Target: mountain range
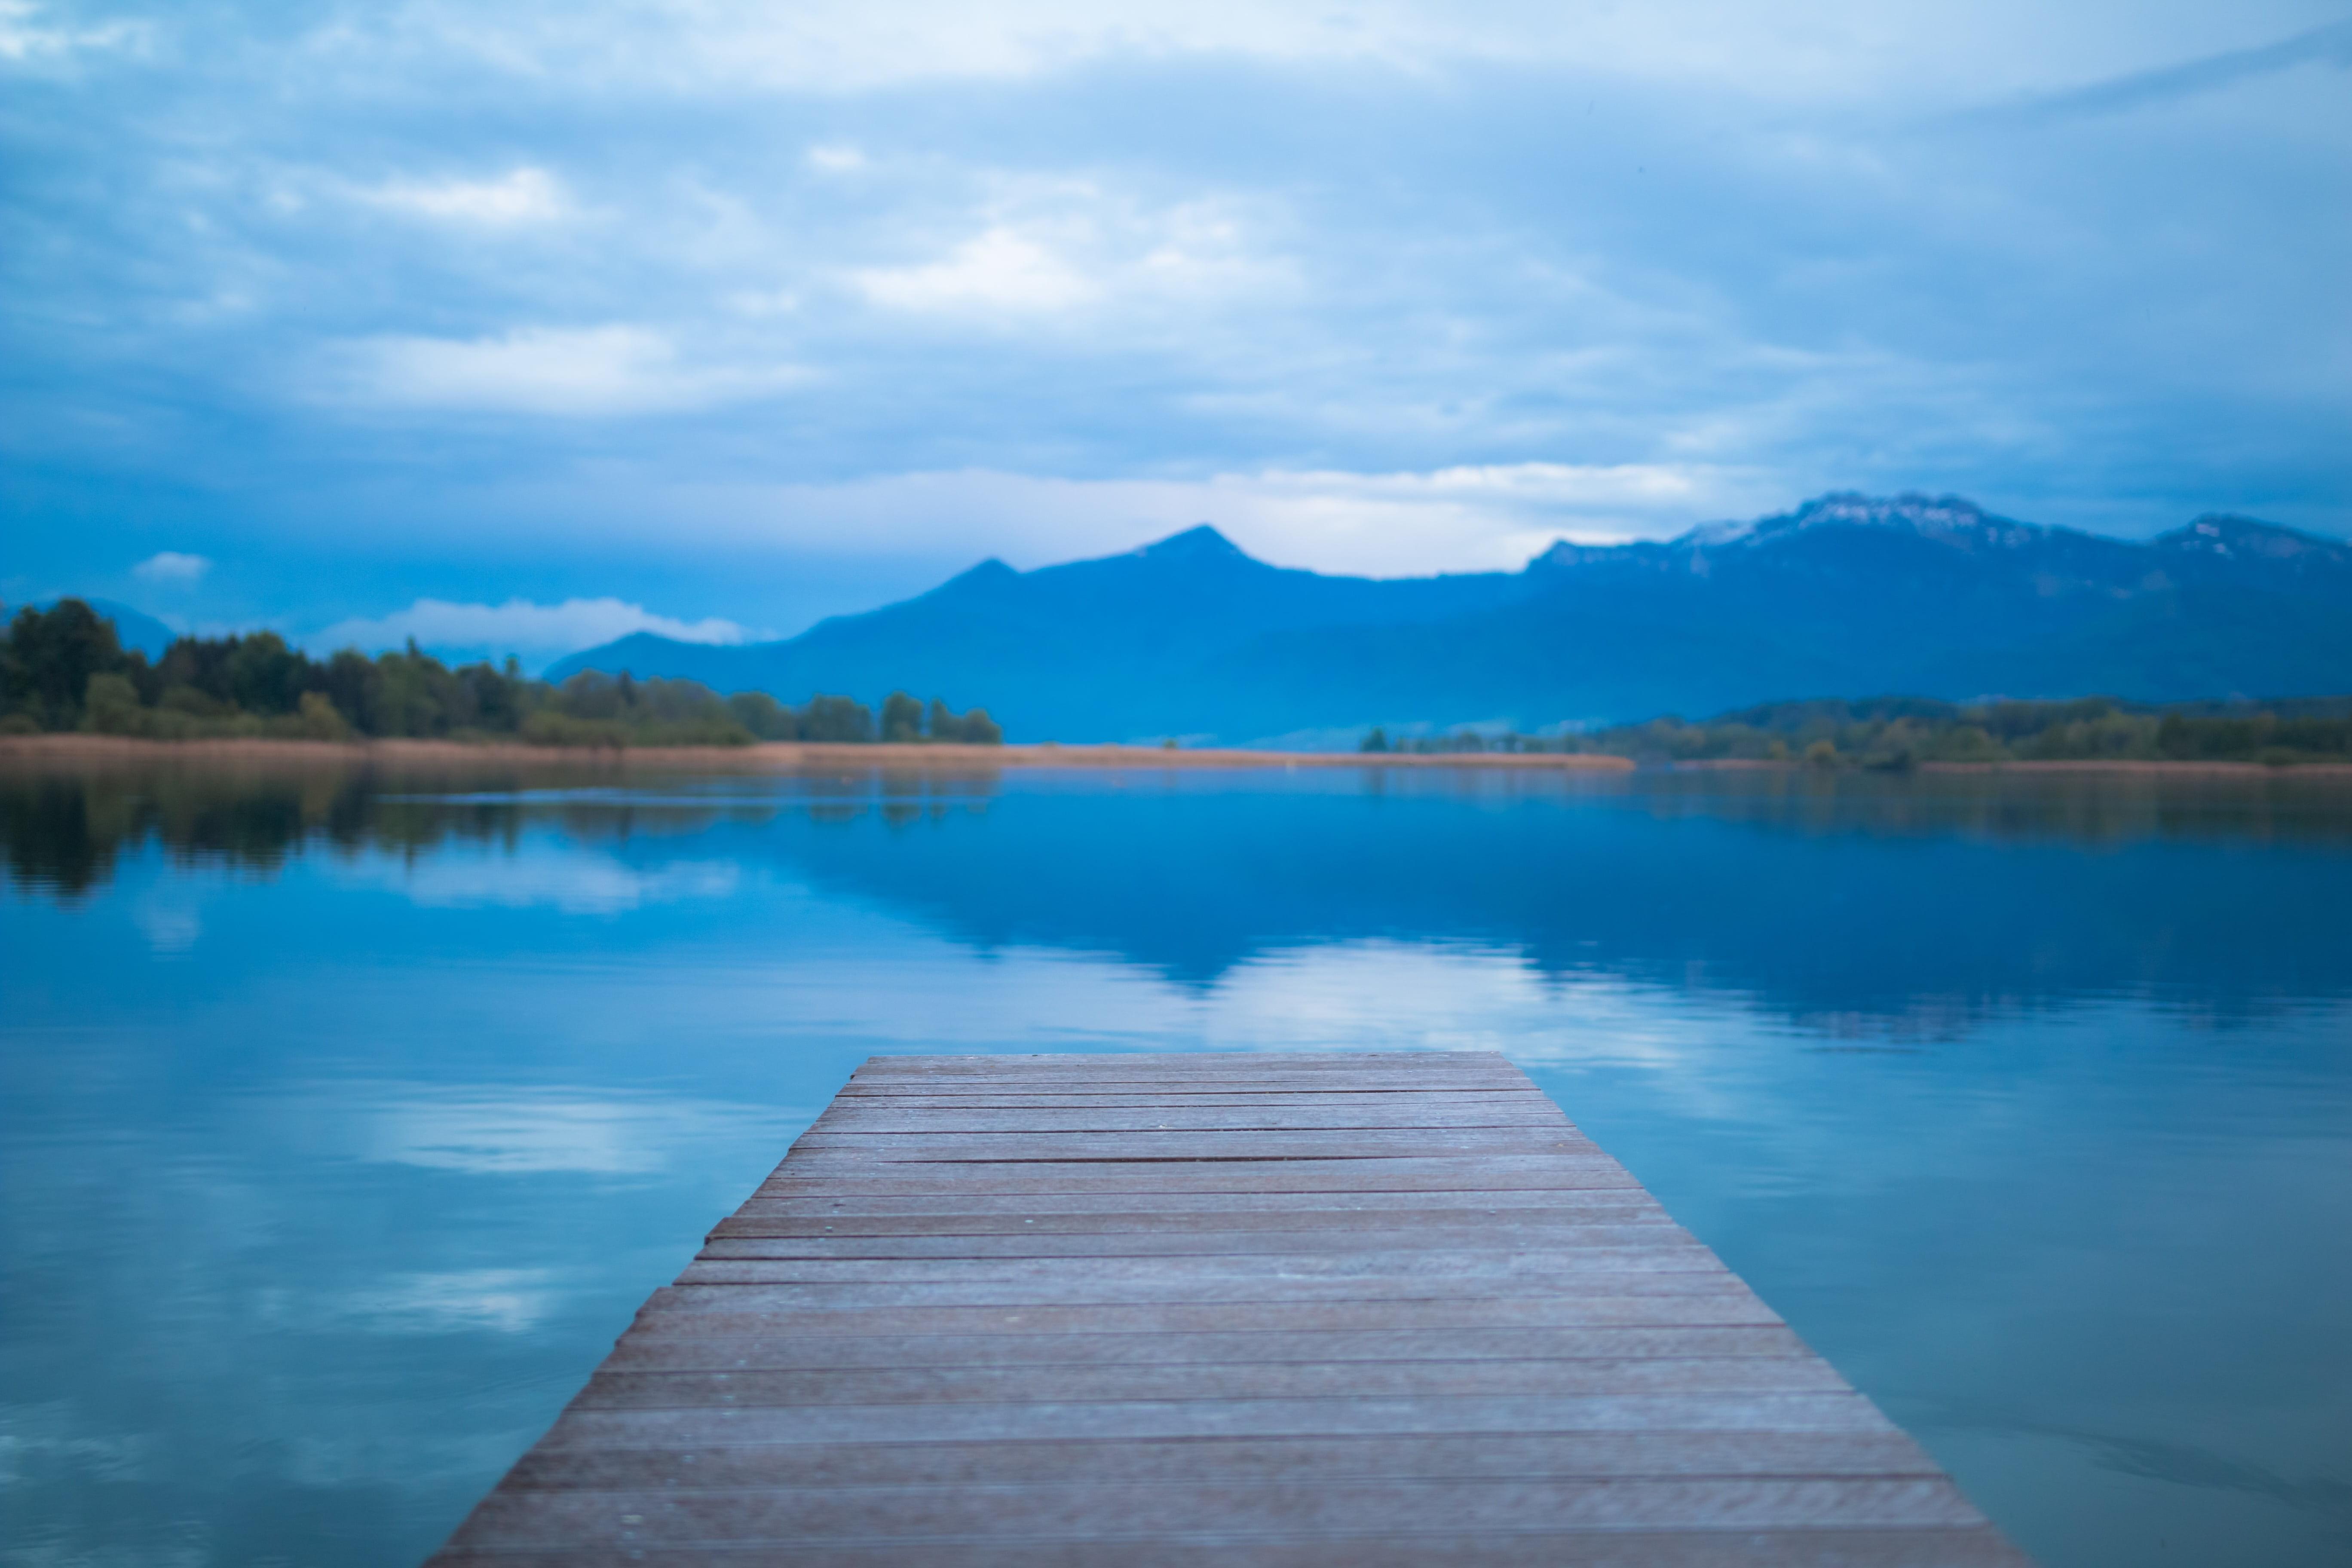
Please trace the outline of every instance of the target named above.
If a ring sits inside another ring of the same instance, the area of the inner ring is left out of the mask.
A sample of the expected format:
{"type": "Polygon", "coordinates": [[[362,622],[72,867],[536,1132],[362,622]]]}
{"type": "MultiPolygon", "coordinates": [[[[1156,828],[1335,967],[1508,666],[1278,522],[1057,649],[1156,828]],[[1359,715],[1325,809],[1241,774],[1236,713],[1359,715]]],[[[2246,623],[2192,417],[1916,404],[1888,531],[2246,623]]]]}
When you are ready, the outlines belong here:
{"type": "Polygon", "coordinates": [[[1382,580],[1329,575],[1257,562],[1205,524],[1124,554],[1023,572],[990,559],[921,595],[863,614],[835,616],[786,640],[724,647],[638,634],[559,660],[551,679],[586,669],[698,679],[722,690],[763,689],[795,702],[817,691],[874,699],[892,689],[989,709],[1012,739],[1338,742],[1378,722],[1396,731],[1504,722],[1521,728],[1711,713],[1780,698],[1896,693],[1952,699],[2106,695],[2146,702],[2308,695],[2352,690],[2352,545],[2240,517],[2210,515],[2143,542],[2000,518],[1962,499],[1840,493],[1751,523],[1707,525],[1668,542],[1599,546],[1559,542],[1517,571],[1382,580]]]}

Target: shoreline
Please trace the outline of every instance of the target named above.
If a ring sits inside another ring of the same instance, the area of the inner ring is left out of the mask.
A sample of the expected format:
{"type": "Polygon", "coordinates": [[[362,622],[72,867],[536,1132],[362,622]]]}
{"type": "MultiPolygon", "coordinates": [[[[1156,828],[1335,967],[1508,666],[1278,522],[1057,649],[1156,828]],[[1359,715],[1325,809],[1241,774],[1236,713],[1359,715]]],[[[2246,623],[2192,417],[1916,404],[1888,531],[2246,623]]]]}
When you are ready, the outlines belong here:
{"type": "Polygon", "coordinates": [[[2075,760],[2026,760],[2000,763],[1924,763],[1916,770],[1923,773],[1969,774],[1995,773],[2120,773],[2180,776],[2202,775],[2352,778],[2352,763],[2333,762],[2273,763],[2227,761],[2116,760],[2083,759],[2075,760]]]}
{"type": "Polygon", "coordinates": [[[1475,767],[1615,773],[1633,771],[1635,763],[1614,755],[1516,752],[1426,754],[1278,752],[1227,748],[1179,750],[1114,744],[1021,744],[768,742],[739,747],[544,747],[520,743],[386,739],[347,742],[240,738],[163,741],[116,736],[59,733],[0,737],[0,767],[19,762],[80,764],[193,761],[310,766],[437,767],[490,764],[597,770],[680,769],[759,773],[848,767],[958,769],[1061,767],[1136,769],[1399,766],[1412,768],[1475,767]]]}
{"type": "MultiPolygon", "coordinates": [[[[2116,773],[2155,776],[2304,777],[2352,778],[2352,763],[2297,763],[2279,764],[2227,760],[2112,759],[2017,760],[1991,762],[1922,762],[1906,771],[1914,773],[1944,775],[2116,773]]],[[[1780,762],[1760,759],[1723,758],[1693,760],[1660,764],[1660,771],[1696,773],[1811,773],[1817,771],[1798,758],[1780,762]]],[[[1822,778],[1865,773],[1874,776],[1903,776],[1900,773],[1853,767],[1817,770],[1822,778]]]]}
{"type": "MultiPolygon", "coordinates": [[[[766,773],[850,768],[895,770],[1296,768],[1468,769],[1620,775],[1635,772],[1791,773],[1833,778],[1857,769],[1813,770],[1799,760],[1709,759],[1649,765],[1605,753],[1279,752],[1233,748],[1170,749],[1120,744],[1020,744],[768,742],[739,747],[544,747],[523,743],[389,739],[348,742],[240,738],[171,741],[75,733],[0,736],[0,767],[88,767],[184,763],[283,768],[362,768],[405,771],[493,766],[610,773],[648,770],[766,773]]],[[[2166,777],[2352,779],[2352,763],[2084,759],[2076,760],[1919,763],[1917,774],[2114,774],[2166,777]]]]}

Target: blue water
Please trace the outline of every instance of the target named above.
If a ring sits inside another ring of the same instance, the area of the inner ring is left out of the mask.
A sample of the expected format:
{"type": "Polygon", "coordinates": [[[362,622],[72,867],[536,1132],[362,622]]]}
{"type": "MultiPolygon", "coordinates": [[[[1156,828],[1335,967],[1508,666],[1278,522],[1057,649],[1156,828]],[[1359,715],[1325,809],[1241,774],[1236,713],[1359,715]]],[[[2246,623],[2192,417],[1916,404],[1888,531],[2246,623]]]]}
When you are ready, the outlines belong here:
{"type": "Polygon", "coordinates": [[[1848,1376],[1919,1437],[2015,1539],[2050,1565],[2352,1562],[2352,788],[2314,781],[1651,774],[1592,782],[1494,773],[1255,772],[696,778],[207,774],[0,774],[0,1563],[410,1564],[429,1550],[555,1414],[649,1291],[671,1277],[865,1056],[880,1051],[1492,1048],[1509,1054],[1848,1376]]]}

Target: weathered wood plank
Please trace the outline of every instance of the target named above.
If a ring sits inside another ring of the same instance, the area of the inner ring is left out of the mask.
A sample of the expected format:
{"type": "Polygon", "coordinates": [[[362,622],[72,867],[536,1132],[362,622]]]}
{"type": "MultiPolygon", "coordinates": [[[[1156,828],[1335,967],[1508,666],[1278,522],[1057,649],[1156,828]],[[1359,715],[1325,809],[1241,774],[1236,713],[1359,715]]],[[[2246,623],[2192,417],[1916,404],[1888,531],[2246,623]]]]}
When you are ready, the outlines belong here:
{"type": "MultiPolygon", "coordinates": [[[[1319,1305],[1488,1300],[1496,1284],[1462,1277],[1297,1279],[1276,1275],[1252,1278],[1171,1276],[1086,1282],[1075,1289],[1068,1279],[915,1278],[859,1283],[800,1282],[747,1264],[690,1264],[676,1289],[735,1289],[747,1308],[758,1304],[754,1290],[780,1305],[868,1310],[893,1306],[1024,1306],[1045,1297],[1061,1305],[1319,1305]]],[[[1523,1297],[1580,1289],[1625,1297],[1690,1297],[1739,1299],[1745,1290],[1735,1276],[1717,1271],[1556,1273],[1545,1279],[1516,1280],[1511,1287],[1523,1297]]]]}
{"type": "Polygon", "coordinates": [[[648,1300],[630,1331],[635,1334],[1108,1332],[1150,1333],[1265,1330],[1294,1331],[1780,1325],[1780,1319],[1750,1292],[1720,1286],[1702,1292],[1633,1293],[1612,1280],[1612,1293],[1584,1292],[1523,1297],[1335,1300],[1250,1300],[941,1305],[917,1290],[910,1303],[821,1301],[801,1287],[667,1288],[648,1300]]]}
{"type": "Polygon", "coordinates": [[[841,1091],[845,1101],[919,1092],[929,1096],[989,1093],[1134,1093],[1139,1089],[1171,1096],[1212,1096],[1215,1093],[1282,1093],[1286,1096],[1316,1096],[1319,1093],[1349,1093],[1352,1096],[1439,1096],[1457,1089],[1478,1093],[1517,1093],[1528,1086],[1505,1072],[1454,1072],[1444,1077],[1367,1071],[1339,1079],[1294,1072],[1229,1072],[1225,1074],[1174,1074],[1146,1072],[1058,1077],[1008,1072],[923,1079],[852,1079],[841,1091]]]}
{"type": "Polygon", "coordinates": [[[1530,1106],[1423,1107],[1411,1104],[1381,1107],[1262,1106],[1171,1107],[1166,1105],[1061,1109],[974,1107],[908,1110],[835,1107],[819,1117],[810,1131],[821,1135],[916,1133],[1129,1133],[1145,1131],[1408,1131],[1438,1129],[1503,1131],[1532,1128],[1564,1135],[1567,1127],[1556,1110],[1530,1106]]]}
{"type": "Polygon", "coordinates": [[[1168,1483],[1231,1479],[1291,1486],[1399,1477],[1608,1479],[1617,1477],[1934,1477],[1938,1469],[1906,1435],[1886,1432],[1483,1433],[1357,1436],[1076,1440],[1048,1437],[1016,1444],[928,1441],[911,1444],[751,1444],[583,1449],[540,1445],[517,1464],[509,1486],[551,1489],[891,1486],[895,1487],[1016,1486],[1046,1483],[1168,1483]]]}
{"type": "Polygon", "coordinates": [[[1927,1478],[1824,1479],[1405,1480],[1297,1488],[1224,1481],[1202,1485],[1091,1485],[973,1489],[839,1489],[710,1490],[519,1491],[503,1495],[469,1521],[463,1541],[481,1546],[611,1540],[625,1526],[640,1542],[783,1542],[808,1537],[1155,1536],[1212,1528],[1231,1534],[1425,1530],[1432,1519],[1475,1520],[1484,1530],[1671,1528],[1738,1531],[1797,1528],[1967,1528],[1979,1518],[1947,1480],[1927,1478]]]}
{"type": "Polygon", "coordinates": [[[822,1404],[989,1403],[1339,1397],[1458,1396],[1512,1394],[1757,1393],[1838,1391],[1844,1384],[1817,1356],[1759,1356],[1458,1362],[1441,1360],[1211,1363],[1099,1366],[1026,1364],[1010,1367],[902,1367],[870,1369],[648,1371],[606,1365],[595,1374],[574,1405],[582,1409],[734,1407],[822,1404]]]}
{"type": "Polygon", "coordinates": [[[1197,1071],[1160,1068],[1126,1072],[1066,1069],[873,1076],[861,1070],[845,1088],[845,1094],[993,1092],[1014,1087],[1026,1093],[1075,1089],[1091,1092],[1122,1091],[1139,1088],[1192,1090],[1226,1089],[1255,1092],[1270,1086],[1295,1092],[1443,1091],[1448,1089],[1523,1090],[1528,1084],[1506,1068],[1451,1068],[1430,1073],[1370,1068],[1338,1075],[1275,1068],[1197,1071]]]}
{"type": "Polygon", "coordinates": [[[1857,1393],[1591,1395],[1575,1398],[1492,1395],[1390,1398],[1062,1402],[1039,1400],[1005,1403],[626,1410],[569,1407],[545,1441],[567,1447],[656,1446],[771,1442],[1011,1441],[1040,1436],[1157,1437],[1387,1435],[1474,1432],[1869,1431],[1887,1429],[1885,1418],[1857,1393]]]}
{"type": "Polygon", "coordinates": [[[1205,1077],[1243,1076],[1263,1069],[1360,1075],[1369,1071],[1401,1075],[1460,1069],[1487,1072],[1527,1082],[1506,1058],[1487,1051],[1327,1051],[1206,1053],[1195,1052],[1097,1052],[932,1054],[872,1057],[853,1071],[853,1079],[903,1076],[933,1079],[968,1073],[1053,1076],[1111,1076],[1144,1069],[1205,1077]]]}
{"type": "Polygon", "coordinates": [[[959,1195],[1112,1193],[1228,1193],[1479,1192],[1613,1188],[1638,1192],[1639,1184],[1613,1161],[1590,1154],[1439,1159],[1405,1156],[1381,1158],[1069,1162],[1024,1167],[1003,1163],[924,1163],[918,1162],[824,1165],[812,1158],[782,1167],[757,1190],[761,1196],[806,1195],[846,1196],[898,1193],[959,1195]]]}
{"type": "Polygon", "coordinates": [[[1501,1076],[1461,1076],[1437,1080],[1368,1076],[1347,1080],[1302,1079],[1297,1076],[1099,1079],[969,1078],[954,1080],[861,1082],[846,1086],[835,1101],[850,1107],[890,1105],[910,1097],[976,1099],[1014,1093],[1028,1096],[1146,1097],[1170,1104],[1208,1104],[1233,1096],[1278,1097],[1302,1104],[1318,1103],[1326,1097],[1414,1100],[1435,1106],[1458,1094],[1488,1097],[1528,1094],[1525,1084],[1501,1076]]]}
{"type": "Polygon", "coordinates": [[[1475,1250],[1461,1245],[1379,1251],[1372,1248],[1065,1253],[1055,1255],[999,1248],[943,1255],[885,1247],[881,1256],[841,1258],[818,1255],[800,1240],[740,1239],[713,1243],[679,1279],[686,1283],[796,1281],[845,1283],[916,1279],[1108,1282],[1132,1280],[1329,1277],[1417,1278],[1433,1275],[1476,1278],[1483,1288],[1509,1278],[1607,1270],[1724,1272],[1712,1253],[1676,1227],[1661,1227],[1662,1237],[1626,1244],[1580,1243],[1535,1250],[1503,1244],[1475,1250]]]}
{"type": "Polygon", "coordinates": [[[604,1371],[669,1371],[1035,1367],[1194,1364],[1237,1366],[1271,1363],[1526,1361],[1559,1361],[1806,1356],[1810,1352],[1786,1327],[1706,1328],[1603,1328],[1570,1329],[1405,1331],[1255,1331],[1174,1333],[1081,1333],[971,1335],[874,1334],[853,1336],[625,1336],[604,1364],[604,1371]]]}
{"type": "Polygon", "coordinates": [[[845,1225],[733,1218],[714,1228],[703,1258],[1085,1258],[1327,1252],[1377,1253],[1436,1250],[1528,1252],[1533,1249],[1640,1246],[1653,1238],[1679,1243],[1686,1235],[1662,1215],[1576,1223],[1506,1225],[1491,1220],[1422,1229],[1339,1226],[1313,1229],[1185,1226],[1165,1234],[1107,1227],[1086,1230],[1023,1228],[982,1234],[967,1227],[942,1234],[870,1234],[845,1225]]]}
{"type": "Polygon", "coordinates": [[[1213,1208],[1040,1208],[1034,1200],[995,1212],[959,1205],[947,1212],[901,1206],[851,1206],[841,1199],[751,1199],[709,1229],[713,1237],[1133,1237],[1136,1241],[1204,1233],[1288,1232],[1298,1237],[1344,1237],[1351,1232],[1380,1232],[1401,1237],[1462,1228],[1539,1234],[1603,1225],[1674,1225],[1648,1194],[1617,1192],[1575,1192],[1533,1206],[1441,1206],[1345,1199],[1350,1206],[1338,1209],[1301,1201],[1285,1209],[1218,1204],[1213,1208]]]}
{"type": "Polygon", "coordinates": [[[952,1188],[911,1194],[857,1187],[808,1194],[760,1190],[737,1213],[742,1216],[774,1215],[957,1220],[969,1216],[999,1221],[1010,1217],[1044,1226],[1066,1217],[1088,1223],[1113,1215],[1150,1228],[1195,1221],[1297,1224],[1300,1215],[1429,1214],[1433,1226],[1447,1213],[1534,1214],[1589,1209],[1664,1214],[1655,1200],[1628,1179],[1605,1185],[1547,1186],[1481,1191],[1468,1188],[1319,1190],[1196,1193],[1161,1190],[1047,1194],[972,1193],[952,1188]]]}
{"type": "Polygon", "coordinates": [[[1986,1526],[1951,1530],[1703,1531],[1559,1531],[1460,1533],[1322,1534],[1287,1538],[1192,1533],[1179,1537],[850,1540],[820,1537],[787,1542],[714,1543],[653,1549],[633,1544],[502,1549],[454,1548],[440,1561],[495,1564],[502,1568],[682,1568],[709,1563],[824,1564],[825,1568],[1099,1568],[1108,1559],[1126,1568],[1327,1568],[1342,1562],[1353,1568],[2018,1568],[2025,1561],[1986,1526]]]}
{"type": "Polygon", "coordinates": [[[1176,1129],[1138,1129],[1117,1132],[833,1132],[814,1129],[798,1139],[792,1151],[818,1170],[864,1161],[940,1163],[1102,1161],[1121,1163],[1229,1159],[1254,1161],[1337,1160],[1353,1162],[1387,1155],[1423,1158],[1452,1154],[1593,1155],[1593,1146],[1563,1127],[1394,1129],[1344,1128],[1202,1131],[1176,1129]]]}
{"type": "Polygon", "coordinates": [[[444,1549],[439,1563],[1036,1565],[1623,1564],[2012,1565],[2021,1562],[1928,1460],[1500,1056],[1337,1052],[1254,1055],[901,1058],[869,1060],[672,1286],[656,1293],[589,1384],[444,1549]]]}
{"type": "Polygon", "coordinates": [[[1053,1091],[1029,1086],[1014,1089],[937,1092],[917,1090],[842,1093],[828,1106],[828,1111],[897,1110],[1080,1110],[1105,1108],[1244,1109],[1276,1107],[1297,1110],[1393,1110],[1402,1105],[1440,1110],[1468,1110],[1492,1106],[1514,1109],[1538,1108],[1549,1114],[1561,1114],[1548,1098],[1533,1088],[1504,1088],[1368,1089],[1358,1087],[1305,1089],[1250,1089],[1212,1080],[1198,1087],[1120,1091],[1105,1087],[1053,1091]]]}

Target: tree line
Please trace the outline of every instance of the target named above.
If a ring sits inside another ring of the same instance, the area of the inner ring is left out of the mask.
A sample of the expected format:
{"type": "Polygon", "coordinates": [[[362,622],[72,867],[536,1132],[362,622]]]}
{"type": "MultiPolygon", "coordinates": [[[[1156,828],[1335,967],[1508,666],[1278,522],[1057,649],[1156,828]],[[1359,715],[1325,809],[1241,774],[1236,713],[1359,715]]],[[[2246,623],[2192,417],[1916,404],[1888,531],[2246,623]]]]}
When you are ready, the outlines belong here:
{"type": "Polygon", "coordinates": [[[1903,771],[1924,763],[2031,761],[2214,761],[2277,764],[2352,762],[2352,698],[2317,698],[2269,702],[2138,705],[2110,699],[1958,704],[1924,699],[1884,698],[1857,701],[1830,700],[1768,704],[1692,723],[1676,716],[1574,733],[1538,735],[1464,730],[1451,734],[1392,739],[1380,727],[1367,733],[1360,750],[1425,754],[1494,751],[1614,754],[1646,762],[1738,761],[1798,763],[1815,767],[1903,771]]]}
{"type": "Polygon", "coordinates": [[[20,609],[0,642],[0,734],[75,731],[158,739],[263,738],[340,741],[363,737],[510,740],[551,746],[743,745],[766,741],[1002,743],[1002,731],[982,708],[958,714],[936,698],[926,705],[901,690],[885,699],[880,714],[850,697],[816,695],[796,709],[761,690],[722,696],[698,682],[583,672],[557,685],[526,677],[516,659],[448,667],[410,644],[372,658],[352,647],[318,660],[272,633],[175,639],[157,660],[121,647],[113,624],[79,600],[65,598],[47,610],[20,609]]]}

